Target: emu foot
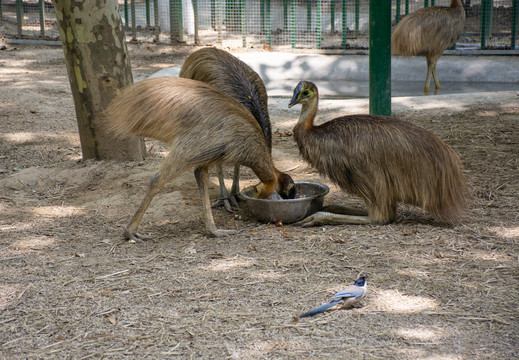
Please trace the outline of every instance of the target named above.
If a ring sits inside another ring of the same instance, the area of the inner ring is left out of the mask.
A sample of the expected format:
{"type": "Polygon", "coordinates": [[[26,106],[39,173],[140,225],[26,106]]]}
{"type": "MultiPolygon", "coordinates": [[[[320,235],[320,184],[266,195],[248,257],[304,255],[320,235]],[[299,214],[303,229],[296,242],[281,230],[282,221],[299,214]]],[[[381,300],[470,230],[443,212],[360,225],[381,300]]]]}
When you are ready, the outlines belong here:
{"type": "Polygon", "coordinates": [[[214,202],[211,206],[213,208],[223,206],[228,212],[233,213],[233,207],[239,209],[238,201],[237,197],[231,196],[229,198],[223,197],[221,197],[214,202]]]}
{"type": "Polygon", "coordinates": [[[125,239],[129,241],[127,242],[134,243],[141,243],[151,239],[153,239],[157,237],[155,235],[151,235],[138,232],[131,232],[127,229],[125,229],[124,234],[125,239]]]}
{"type": "Polygon", "coordinates": [[[240,231],[238,230],[233,230],[219,229],[213,228],[215,229],[209,229],[207,230],[210,236],[217,237],[223,237],[240,233],[240,231]]]}
{"type": "Polygon", "coordinates": [[[377,221],[367,216],[350,215],[336,214],[324,211],[320,211],[315,213],[300,221],[293,225],[298,225],[303,227],[307,227],[323,225],[329,225],[352,224],[370,224],[377,223],[377,221]]]}

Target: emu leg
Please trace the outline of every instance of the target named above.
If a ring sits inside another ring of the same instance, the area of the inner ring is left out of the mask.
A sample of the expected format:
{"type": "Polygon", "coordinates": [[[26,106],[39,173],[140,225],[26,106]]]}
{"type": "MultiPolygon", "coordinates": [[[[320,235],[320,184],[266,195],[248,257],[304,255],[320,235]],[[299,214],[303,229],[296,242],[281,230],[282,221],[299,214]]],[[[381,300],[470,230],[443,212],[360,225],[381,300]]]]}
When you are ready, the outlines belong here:
{"type": "Polygon", "coordinates": [[[128,226],[125,228],[124,235],[127,240],[141,242],[148,239],[153,238],[153,236],[139,233],[136,230],[145,212],[152,200],[155,195],[160,191],[164,184],[164,180],[159,171],[151,179],[149,184],[148,191],[140,206],[134,215],[128,226]]]}
{"type": "Polygon", "coordinates": [[[215,225],[211,209],[208,186],[209,177],[207,167],[201,167],[196,169],[194,173],[199,189],[203,202],[205,227],[208,233],[214,236],[219,237],[226,236],[238,233],[238,231],[232,230],[225,230],[217,229],[215,225]]]}
{"type": "Polygon", "coordinates": [[[368,212],[365,210],[358,209],[340,205],[338,204],[330,204],[330,205],[323,207],[322,211],[337,214],[349,215],[360,216],[368,216],[368,212]]]}
{"type": "Polygon", "coordinates": [[[221,166],[216,166],[217,177],[218,177],[220,189],[220,193],[219,197],[216,202],[212,203],[212,207],[222,206],[223,205],[228,212],[233,212],[231,204],[232,201],[225,185],[222,168],[221,166]]]}
{"type": "Polygon", "coordinates": [[[435,86],[436,90],[440,88],[440,84],[437,77],[436,70],[436,64],[437,60],[436,58],[433,62],[432,67],[432,73],[433,79],[435,83],[435,86]]]}
{"type": "Polygon", "coordinates": [[[336,214],[329,212],[321,211],[315,213],[296,223],[293,225],[299,225],[303,227],[307,227],[323,225],[331,225],[354,224],[374,224],[380,222],[367,216],[336,214]]]}
{"type": "Polygon", "coordinates": [[[427,93],[429,92],[430,88],[430,80],[433,68],[431,59],[427,58],[427,73],[425,83],[424,92],[427,93]]]}
{"type": "Polygon", "coordinates": [[[234,206],[239,208],[238,204],[240,191],[239,179],[240,173],[240,165],[235,165],[234,169],[233,180],[233,184],[231,189],[230,198],[233,203],[234,206]]]}

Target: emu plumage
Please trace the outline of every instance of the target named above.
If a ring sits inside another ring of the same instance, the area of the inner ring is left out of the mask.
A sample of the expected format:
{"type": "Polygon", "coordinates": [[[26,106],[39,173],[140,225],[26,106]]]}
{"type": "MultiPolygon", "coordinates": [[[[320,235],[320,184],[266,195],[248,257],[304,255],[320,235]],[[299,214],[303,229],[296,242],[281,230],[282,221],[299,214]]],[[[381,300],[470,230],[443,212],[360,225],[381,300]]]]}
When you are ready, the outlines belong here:
{"type": "Polygon", "coordinates": [[[295,89],[289,107],[302,103],[302,108],[299,119],[293,130],[294,137],[302,157],[323,175],[329,178],[346,192],[360,197],[364,200],[367,210],[367,216],[351,215],[341,215],[321,212],[303,220],[303,224],[314,225],[329,223],[347,223],[351,224],[374,223],[388,223],[395,220],[398,202],[421,207],[441,223],[452,224],[459,222],[467,201],[467,188],[460,159],[451,148],[431,132],[412,124],[392,117],[368,115],[353,115],[339,117],[319,125],[313,123],[318,107],[318,90],[314,83],[302,80],[295,89]]]}

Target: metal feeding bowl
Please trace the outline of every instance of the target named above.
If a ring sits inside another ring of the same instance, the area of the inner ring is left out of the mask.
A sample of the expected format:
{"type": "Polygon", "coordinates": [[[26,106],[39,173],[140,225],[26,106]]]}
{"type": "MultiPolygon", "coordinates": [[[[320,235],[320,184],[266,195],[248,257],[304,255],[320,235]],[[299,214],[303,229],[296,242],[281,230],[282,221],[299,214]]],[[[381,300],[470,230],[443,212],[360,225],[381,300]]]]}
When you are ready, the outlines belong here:
{"type": "Polygon", "coordinates": [[[274,223],[280,221],[285,224],[296,222],[301,220],[322,209],[325,195],[329,193],[329,188],[324,184],[302,181],[295,181],[296,191],[296,198],[288,200],[278,200],[260,199],[256,198],[257,194],[255,187],[247,187],[241,193],[249,209],[258,220],[266,223],[270,222],[274,223]]]}

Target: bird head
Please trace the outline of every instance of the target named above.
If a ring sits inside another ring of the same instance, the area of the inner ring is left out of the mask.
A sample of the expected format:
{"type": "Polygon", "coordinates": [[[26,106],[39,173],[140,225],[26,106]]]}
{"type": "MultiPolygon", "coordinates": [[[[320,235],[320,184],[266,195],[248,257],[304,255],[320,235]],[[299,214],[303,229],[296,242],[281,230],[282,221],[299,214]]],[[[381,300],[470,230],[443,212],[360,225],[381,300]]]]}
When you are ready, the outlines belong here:
{"type": "Polygon", "coordinates": [[[367,276],[362,276],[360,277],[356,280],[354,284],[356,286],[363,287],[367,284],[366,283],[367,276]]]}
{"type": "Polygon", "coordinates": [[[278,175],[278,182],[277,189],[276,189],[280,196],[284,199],[294,199],[296,195],[297,190],[294,182],[290,175],[286,174],[287,173],[280,172],[278,175]]]}
{"type": "Polygon", "coordinates": [[[318,96],[318,91],[316,86],[314,83],[307,81],[300,81],[294,90],[292,98],[288,106],[290,108],[297,104],[303,104],[307,102],[314,97],[318,96]]]}

